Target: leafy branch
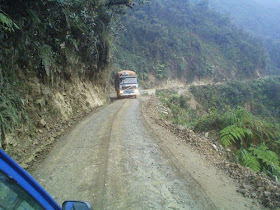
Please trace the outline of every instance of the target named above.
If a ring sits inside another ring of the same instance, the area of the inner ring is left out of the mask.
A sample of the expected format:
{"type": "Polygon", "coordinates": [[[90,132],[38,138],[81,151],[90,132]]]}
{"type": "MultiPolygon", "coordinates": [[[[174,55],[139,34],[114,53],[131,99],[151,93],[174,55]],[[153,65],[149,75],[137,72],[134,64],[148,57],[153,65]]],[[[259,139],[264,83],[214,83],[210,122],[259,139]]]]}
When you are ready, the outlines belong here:
{"type": "Polygon", "coordinates": [[[238,141],[243,147],[248,148],[248,145],[258,145],[264,142],[272,140],[278,137],[279,133],[278,129],[272,124],[265,121],[259,119],[258,117],[254,116],[249,112],[243,108],[239,107],[237,109],[226,114],[225,119],[227,121],[228,125],[220,131],[220,135],[221,141],[224,146],[230,146],[234,142],[238,141]]]}
{"type": "Polygon", "coordinates": [[[4,31],[13,32],[16,30],[14,29],[19,29],[19,28],[15,22],[4,12],[0,9],[0,29],[3,29],[4,31]]]}
{"type": "Polygon", "coordinates": [[[237,156],[241,158],[241,163],[245,166],[250,168],[254,171],[258,172],[262,171],[268,174],[269,175],[280,177],[280,165],[279,158],[276,153],[275,153],[268,148],[263,142],[262,144],[257,147],[255,146],[251,146],[248,150],[244,149],[239,150],[237,154],[237,156]]]}

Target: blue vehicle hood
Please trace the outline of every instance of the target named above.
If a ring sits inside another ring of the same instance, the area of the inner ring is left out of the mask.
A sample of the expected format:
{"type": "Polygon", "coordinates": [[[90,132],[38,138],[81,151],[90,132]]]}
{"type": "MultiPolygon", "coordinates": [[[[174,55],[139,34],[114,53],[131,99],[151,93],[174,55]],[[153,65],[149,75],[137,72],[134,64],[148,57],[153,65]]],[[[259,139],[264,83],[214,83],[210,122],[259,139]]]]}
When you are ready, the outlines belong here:
{"type": "Polygon", "coordinates": [[[45,209],[53,209],[57,210],[56,209],[60,210],[61,208],[57,203],[37,182],[34,178],[30,175],[18,164],[11,158],[2,150],[0,148],[0,171],[7,175],[9,177],[16,181],[18,185],[19,185],[42,205],[45,209]]]}

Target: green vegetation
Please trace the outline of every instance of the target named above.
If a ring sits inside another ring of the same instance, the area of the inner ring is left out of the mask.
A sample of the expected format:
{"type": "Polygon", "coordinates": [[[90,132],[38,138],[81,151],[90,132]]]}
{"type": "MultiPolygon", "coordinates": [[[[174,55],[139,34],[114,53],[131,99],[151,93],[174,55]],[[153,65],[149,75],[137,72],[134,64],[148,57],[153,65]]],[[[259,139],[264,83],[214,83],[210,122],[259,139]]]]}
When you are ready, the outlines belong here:
{"type": "MultiPolygon", "coordinates": [[[[25,121],[27,119],[27,115],[26,114],[23,110],[24,104],[24,99],[20,97],[20,95],[15,92],[17,91],[12,89],[12,87],[7,87],[4,92],[1,93],[0,102],[0,146],[2,146],[5,150],[6,146],[6,142],[4,142],[4,136],[6,132],[13,130],[15,126],[16,126],[20,123],[25,121]]],[[[6,84],[9,85],[9,83],[6,84]]]]}
{"type": "Polygon", "coordinates": [[[161,91],[157,90],[156,94],[167,108],[170,110],[170,113],[166,116],[168,120],[171,120],[174,124],[187,126],[190,127],[194,125],[196,123],[192,120],[197,118],[197,114],[191,109],[187,102],[190,100],[189,97],[181,95],[179,96],[175,91],[171,91],[165,90],[161,91]]]}
{"type": "Polygon", "coordinates": [[[124,29],[117,39],[116,45],[118,50],[114,54],[114,69],[117,70],[121,68],[136,70],[141,75],[146,75],[152,72],[159,80],[167,77],[175,77],[186,80],[191,81],[195,78],[213,78],[220,81],[232,78],[251,78],[264,71],[270,69],[262,42],[253,38],[243,31],[234,26],[228,18],[212,10],[208,9],[207,1],[200,1],[196,3],[184,0],[176,0],[172,1],[164,0],[155,0],[150,3],[140,7],[136,7],[126,16],[121,19],[124,29]]]}
{"type": "Polygon", "coordinates": [[[171,91],[158,91],[157,95],[164,105],[170,110],[167,116],[163,115],[166,119],[170,120],[175,124],[183,125],[195,130],[197,132],[206,132],[213,131],[219,134],[219,139],[222,145],[226,147],[231,147],[235,152],[236,160],[243,165],[249,167],[255,171],[261,171],[266,173],[271,176],[276,176],[280,179],[280,166],[279,162],[280,152],[280,103],[280,97],[279,93],[280,87],[280,78],[270,78],[254,80],[246,82],[232,82],[220,85],[200,86],[194,86],[190,89],[192,93],[201,106],[195,111],[190,108],[188,104],[188,97],[183,95],[179,95],[171,91]]]}
{"type": "Polygon", "coordinates": [[[109,71],[110,53],[112,46],[112,29],[116,18],[126,12],[126,8],[132,8],[135,4],[139,4],[145,2],[145,0],[110,0],[106,1],[102,0],[40,0],[36,1],[30,0],[16,0],[14,1],[4,0],[0,2],[0,133],[0,146],[5,143],[3,141],[6,132],[12,129],[26,118],[22,114],[24,111],[24,99],[31,91],[28,85],[32,84],[33,78],[39,79],[39,82],[49,86],[58,87],[64,81],[71,81],[75,79],[79,79],[90,80],[100,84],[106,85],[109,71]]]}
{"type": "Polygon", "coordinates": [[[6,15],[8,14],[5,14],[0,8],[0,29],[6,31],[14,31],[15,29],[19,29],[19,27],[6,15]]]}
{"type": "Polygon", "coordinates": [[[265,1],[259,0],[229,0],[225,1],[221,0],[210,0],[209,2],[211,7],[231,17],[236,25],[251,33],[253,35],[261,38],[267,50],[268,55],[271,62],[271,68],[268,68],[267,74],[280,74],[280,29],[279,25],[280,13],[280,1],[270,0],[265,1]]]}
{"type": "Polygon", "coordinates": [[[254,171],[258,172],[262,171],[271,176],[275,176],[279,178],[280,176],[280,161],[279,157],[276,153],[271,151],[263,142],[262,144],[256,147],[257,146],[251,146],[248,150],[244,149],[242,149],[238,151],[236,157],[240,163],[241,162],[244,166],[251,168],[254,171]]]}
{"type": "Polygon", "coordinates": [[[243,108],[238,107],[236,110],[226,112],[227,117],[226,121],[228,125],[220,131],[221,140],[222,144],[226,146],[230,146],[233,142],[238,141],[242,147],[248,148],[248,145],[258,145],[263,142],[266,142],[272,139],[276,139],[279,135],[279,126],[265,121],[253,115],[249,112],[243,108]]]}
{"type": "Polygon", "coordinates": [[[245,0],[247,1],[239,0],[230,0],[226,1],[220,0],[210,0],[209,2],[211,7],[230,15],[233,19],[234,23],[251,32],[256,35],[262,36],[267,38],[280,39],[280,30],[278,21],[280,17],[279,9],[280,7],[280,1],[270,0],[263,1],[261,0],[245,0]]]}
{"type": "Polygon", "coordinates": [[[201,104],[208,110],[212,108],[219,110],[226,110],[228,107],[232,109],[238,106],[245,106],[251,112],[255,115],[265,118],[272,118],[280,120],[280,80],[279,76],[274,78],[271,78],[254,80],[246,82],[242,82],[234,81],[221,85],[213,85],[197,87],[191,87],[191,92],[196,96],[196,100],[201,104]]]}

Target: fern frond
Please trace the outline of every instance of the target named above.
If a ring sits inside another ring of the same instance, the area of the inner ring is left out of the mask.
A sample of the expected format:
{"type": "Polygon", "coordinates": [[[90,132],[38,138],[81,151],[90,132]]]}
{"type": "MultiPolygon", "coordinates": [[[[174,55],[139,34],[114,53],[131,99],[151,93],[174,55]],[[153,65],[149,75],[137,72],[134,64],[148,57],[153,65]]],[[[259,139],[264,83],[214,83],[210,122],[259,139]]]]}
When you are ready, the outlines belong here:
{"type": "Polygon", "coordinates": [[[43,45],[40,50],[40,54],[39,55],[42,60],[42,64],[44,65],[45,71],[47,76],[49,77],[51,72],[51,67],[53,63],[53,52],[51,46],[47,45],[43,45]]]}
{"type": "Polygon", "coordinates": [[[247,135],[251,135],[252,132],[248,129],[239,127],[235,125],[230,125],[220,131],[220,135],[221,141],[224,146],[229,146],[233,143],[232,142],[238,141],[242,141],[245,137],[247,135]]]}
{"type": "Polygon", "coordinates": [[[240,155],[241,153],[241,159],[244,166],[248,167],[254,171],[259,172],[261,168],[260,162],[258,161],[257,157],[256,157],[247,151],[248,150],[242,149],[240,155]]]}
{"type": "Polygon", "coordinates": [[[7,31],[14,31],[14,29],[19,29],[19,27],[15,24],[17,23],[14,23],[10,17],[0,9],[0,29],[2,28],[7,31]]]}
{"type": "Polygon", "coordinates": [[[279,167],[279,158],[275,152],[269,150],[267,146],[264,144],[259,145],[261,146],[255,147],[250,147],[249,150],[250,151],[259,159],[265,164],[269,166],[275,167],[279,167]]]}

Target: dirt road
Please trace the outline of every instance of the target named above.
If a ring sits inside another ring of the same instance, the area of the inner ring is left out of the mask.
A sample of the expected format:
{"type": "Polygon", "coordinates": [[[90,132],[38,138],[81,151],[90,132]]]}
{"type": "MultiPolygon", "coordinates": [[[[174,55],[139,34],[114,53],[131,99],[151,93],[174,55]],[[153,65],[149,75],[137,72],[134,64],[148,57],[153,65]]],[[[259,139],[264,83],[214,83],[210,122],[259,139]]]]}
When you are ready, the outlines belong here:
{"type": "MultiPolygon", "coordinates": [[[[165,152],[164,145],[159,143],[159,137],[153,133],[141,114],[139,99],[125,99],[116,101],[97,112],[92,114],[75,126],[73,130],[62,138],[54,147],[47,157],[32,171],[32,175],[50,192],[60,204],[65,200],[82,200],[90,202],[95,209],[224,209],[224,207],[218,206],[209,196],[204,188],[189,174],[187,170],[182,171],[177,167],[176,160],[171,153],[165,152]]],[[[235,202],[234,198],[230,198],[231,202],[235,202]]],[[[227,206],[227,199],[223,203],[227,206]]]]}

